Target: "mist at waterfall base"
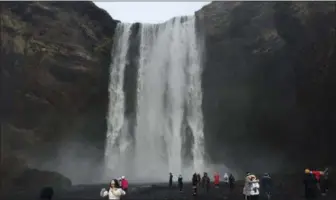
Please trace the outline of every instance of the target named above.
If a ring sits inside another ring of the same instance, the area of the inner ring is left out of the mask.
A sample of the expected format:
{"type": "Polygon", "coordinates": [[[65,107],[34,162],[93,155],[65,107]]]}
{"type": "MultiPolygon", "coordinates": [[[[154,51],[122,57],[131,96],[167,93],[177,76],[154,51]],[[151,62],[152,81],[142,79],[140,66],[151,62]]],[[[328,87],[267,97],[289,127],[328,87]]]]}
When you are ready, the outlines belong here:
{"type": "Polygon", "coordinates": [[[139,53],[137,63],[135,67],[137,71],[137,82],[134,119],[124,113],[126,105],[124,83],[124,70],[129,63],[128,56],[132,32],[132,24],[119,23],[116,31],[112,56],[109,93],[110,101],[108,116],[108,127],[105,151],[105,178],[109,178],[124,175],[133,181],[158,182],[167,181],[168,173],[172,172],[176,177],[179,173],[190,177],[194,172],[202,173],[210,167],[205,162],[203,123],[203,118],[201,106],[202,102],[201,77],[202,69],[202,49],[200,44],[201,38],[196,35],[195,22],[195,17],[176,17],[162,24],[141,24],[137,34],[139,42],[139,53]]]}

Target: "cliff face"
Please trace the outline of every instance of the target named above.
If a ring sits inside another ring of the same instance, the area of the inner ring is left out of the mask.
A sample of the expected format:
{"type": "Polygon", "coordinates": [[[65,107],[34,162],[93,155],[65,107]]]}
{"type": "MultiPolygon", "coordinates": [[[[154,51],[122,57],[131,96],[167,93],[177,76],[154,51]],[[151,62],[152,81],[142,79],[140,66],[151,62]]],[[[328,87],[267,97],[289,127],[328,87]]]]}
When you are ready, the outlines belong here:
{"type": "Polygon", "coordinates": [[[207,51],[203,79],[204,98],[203,107],[205,122],[206,143],[219,148],[207,147],[213,160],[226,160],[229,165],[233,166],[238,165],[260,170],[260,164],[266,169],[282,167],[280,163],[286,161],[298,166],[305,165],[321,167],[328,164],[335,164],[332,153],[335,148],[334,144],[335,140],[336,120],[335,99],[336,77],[335,32],[335,2],[213,2],[196,13],[200,25],[204,26],[205,42],[207,51]]]}
{"type": "Polygon", "coordinates": [[[35,161],[53,159],[57,156],[59,147],[66,142],[79,141],[84,144],[77,156],[84,156],[87,150],[98,153],[94,156],[99,159],[104,147],[105,133],[106,128],[105,117],[108,101],[108,85],[110,54],[114,30],[118,21],[113,20],[108,13],[98,8],[91,2],[1,2],[1,95],[0,102],[2,118],[2,155],[14,155],[24,159],[34,159],[35,161]]]}

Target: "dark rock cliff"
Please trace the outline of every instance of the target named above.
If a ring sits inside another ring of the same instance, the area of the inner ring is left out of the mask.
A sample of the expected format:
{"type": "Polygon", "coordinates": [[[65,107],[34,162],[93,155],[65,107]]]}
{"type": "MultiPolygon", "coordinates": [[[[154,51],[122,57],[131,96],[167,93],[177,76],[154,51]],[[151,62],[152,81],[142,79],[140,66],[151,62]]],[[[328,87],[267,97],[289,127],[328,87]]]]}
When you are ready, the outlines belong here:
{"type": "MultiPolygon", "coordinates": [[[[39,164],[50,160],[56,159],[59,154],[67,154],[66,148],[75,148],[73,142],[82,143],[75,151],[75,158],[87,157],[99,160],[103,154],[106,126],[105,118],[108,104],[108,84],[110,57],[114,30],[118,21],[112,19],[107,12],[98,8],[91,2],[1,2],[1,96],[0,100],[1,112],[1,126],[2,142],[1,151],[2,157],[17,156],[21,159],[31,161],[27,163],[41,168],[39,164]],[[65,142],[72,145],[65,147],[65,142]],[[60,152],[60,147],[64,147],[60,152]]],[[[50,163],[57,169],[56,163],[50,163]]]]}
{"type": "Polygon", "coordinates": [[[336,25],[335,2],[213,2],[196,13],[199,23],[203,25],[205,34],[206,54],[205,68],[203,74],[205,133],[207,148],[213,160],[225,160],[229,166],[239,166],[249,170],[275,170],[291,163],[297,166],[310,166],[314,167],[335,164],[335,159],[333,154],[335,150],[336,112],[335,108],[336,104],[335,98],[336,78],[335,29],[336,25]]]}

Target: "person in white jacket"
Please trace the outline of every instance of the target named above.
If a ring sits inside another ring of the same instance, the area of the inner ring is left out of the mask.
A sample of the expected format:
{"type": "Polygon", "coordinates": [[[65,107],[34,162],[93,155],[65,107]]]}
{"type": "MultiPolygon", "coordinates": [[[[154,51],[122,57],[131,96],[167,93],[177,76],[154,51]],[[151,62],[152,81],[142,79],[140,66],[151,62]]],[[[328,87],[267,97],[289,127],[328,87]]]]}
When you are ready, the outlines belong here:
{"type": "Polygon", "coordinates": [[[228,173],[224,173],[223,179],[224,183],[228,184],[229,182],[229,177],[228,173]]]}
{"type": "Polygon", "coordinates": [[[247,200],[247,191],[246,193],[247,189],[247,184],[249,180],[249,176],[252,175],[248,172],[249,173],[246,173],[244,185],[243,190],[243,194],[245,198],[243,199],[247,200]]]}
{"type": "Polygon", "coordinates": [[[245,180],[245,185],[243,191],[244,196],[245,194],[245,199],[250,200],[258,200],[259,196],[259,187],[260,189],[259,180],[255,177],[257,176],[250,174],[252,175],[247,176],[245,180]]]}
{"type": "Polygon", "coordinates": [[[120,188],[117,187],[117,180],[112,180],[110,186],[109,190],[108,191],[104,188],[101,190],[100,195],[101,197],[105,197],[108,196],[108,199],[111,200],[119,200],[121,197],[122,196],[126,194],[126,192],[120,188]]]}

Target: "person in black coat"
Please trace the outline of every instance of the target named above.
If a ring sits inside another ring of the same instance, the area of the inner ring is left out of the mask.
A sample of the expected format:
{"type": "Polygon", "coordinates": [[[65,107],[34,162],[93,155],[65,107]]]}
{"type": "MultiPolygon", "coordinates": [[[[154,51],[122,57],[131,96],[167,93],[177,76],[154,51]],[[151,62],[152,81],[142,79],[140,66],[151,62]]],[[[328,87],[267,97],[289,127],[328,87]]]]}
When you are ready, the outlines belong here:
{"type": "Polygon", "coordinates": [[[172,188],[173,177],[172,173],[169,173],[169,188],[172,188]]]}
{"type": "Polygon", "coordinates": [[[197,177],[198,186],[200,186],[201,182],[201,176],[198,172],[197,177]]]}
{"type": "Polygon", "coordinates": [[[204,186],[207,192],[209,192],[210,186],[210,179],[207,173],[205,173],[203,178],[204,180],[203,179],[204,186]]]}
{"type": "Polygon", "coordinates": [[[323,176],[321,176],[320,184],[321,194],[323,196],[325,196],[327,194],[329,187],[329,170],[327,167],[324,171],[323,176]]]}
{"type": "Polygon", "coordinates": [[[192,179],[193,194],[193,196],[196,196],[197,194],[197,188],[198,182],[198,178],[196,173],[194,173],[192,179]]]}
{"type": "Polygon", "coordinates": [[[183,179],[182,175],[179,175],[178,180],[178,184],[180,192],[182,192],[183,188],[183,179]]]}
{"type": "Polygon", "coordinates": [[[316,199],[318,195],[318,182],[315,177],[311,172],[310,174],[310,170],[306,169],[305,172],[303,180],[304,185],[305,197],[308,200],[312,199],[316,199]]]}
{"type": "Polygon", "coordinates": [[[233,191],[235,183],[235,179],[232,173],[231,175],[230,173],[229,178],[229,186],[231,193],[233,191]]]}
{"type": "Polygon", "coordinates": [[[271,176],[267,173],[265,173],[261,179],[261,190],[262,190],[264,195],[265,195],[267,199],[270,199],[273,185],[271,176]]]}

